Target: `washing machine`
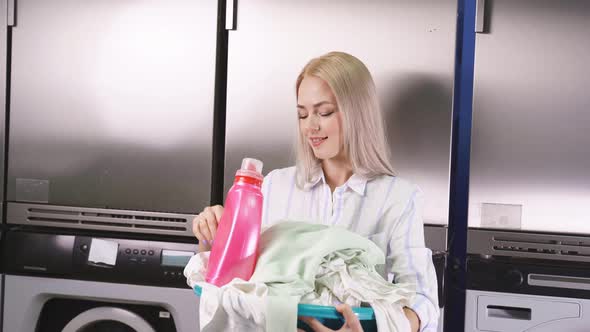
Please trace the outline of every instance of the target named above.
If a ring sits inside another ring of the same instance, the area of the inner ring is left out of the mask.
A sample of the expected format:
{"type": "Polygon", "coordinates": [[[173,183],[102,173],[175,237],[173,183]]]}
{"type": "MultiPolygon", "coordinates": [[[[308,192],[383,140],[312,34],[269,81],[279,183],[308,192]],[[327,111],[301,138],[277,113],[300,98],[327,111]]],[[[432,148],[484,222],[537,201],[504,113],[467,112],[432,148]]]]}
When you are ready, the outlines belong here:
{"type": "Polygon", "coordinates": [[[474,251],[468,255],[467,266],[466,312],[465,331],[510,332],[556,332],[581,332],[590,331],[590,271],[588,263],[590,256],[590,239],[586,236],[577,236],[516,232],[482,231],[470,234],[477,245],[474,251]]]}
{"type": "MultiPolygon", "coordinates": [[[[4,275],[3,271],[4,271],[3,267],[4,265],[2,259],[2,255],[0,255],[0,331],[2,330],[3,322],[3,304],[4,300],[3,296],[4,284],[4,275]]],[[[3,241],[3,231],[4,230],[0,229],[0,249],[3,253],[4,252],[3,241]]]]}
{"type": "Polygon", "coordinates": [[[18,230],[6,232],[4,256],[5,266],[5,296],[3,332],[163,332],[179,332],[198,331],[198,299],[187,285],[182,272],[190,257],[197,252],[197,245],[186,243],[124,239],[18,230]]]}

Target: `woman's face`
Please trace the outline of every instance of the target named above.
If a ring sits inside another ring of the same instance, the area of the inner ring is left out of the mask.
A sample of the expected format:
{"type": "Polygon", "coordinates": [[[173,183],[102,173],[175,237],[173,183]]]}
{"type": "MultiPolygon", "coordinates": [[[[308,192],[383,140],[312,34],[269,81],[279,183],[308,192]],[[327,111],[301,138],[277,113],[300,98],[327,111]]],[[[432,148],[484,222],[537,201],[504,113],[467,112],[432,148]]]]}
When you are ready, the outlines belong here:
{"type": "Polygon", "coordinates": [[[336,99],[329,86],[326,82],[319,78],[312,76],[305,76],[299,87],[297,105],[297,109],[299,120],[299,127],[300,133],[311,147],[316,158],[324,160],[342,156],[343,148],[342,114],[338,109],[336,99]]]}

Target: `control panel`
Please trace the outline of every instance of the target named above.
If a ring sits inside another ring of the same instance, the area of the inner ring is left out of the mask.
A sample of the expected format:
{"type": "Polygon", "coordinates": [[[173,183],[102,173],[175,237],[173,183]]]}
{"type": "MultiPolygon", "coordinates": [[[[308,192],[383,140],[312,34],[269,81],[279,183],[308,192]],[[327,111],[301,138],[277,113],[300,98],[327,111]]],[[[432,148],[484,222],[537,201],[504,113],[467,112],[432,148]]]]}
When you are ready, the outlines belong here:
{"type": "Polygon", "coordinates": [[[590,290],[587,286],[590,281],[590,270],[583,264],[576,264],[571,262],[551,260],[532,259],[528,258],[476,255],[469,255],[467,259],[467,288],[474,290],[520,294],[541,295],[574,298],[590,298],[590,290]]]}
{"type": "Polygon", "coordinates": [[[33,275],[50,275],[56,277],[111,282],[162,286],[184,288],[188,287],[183,272],[184,268],[192,256],[198,252],[197,244],[95,237],[78,235],[65,235],[17,231],[7,233],[7,247],[5,251],[8,269],[13,273],[33,275]],[[10,256],[9,252],[22,254],[10,256]]]}

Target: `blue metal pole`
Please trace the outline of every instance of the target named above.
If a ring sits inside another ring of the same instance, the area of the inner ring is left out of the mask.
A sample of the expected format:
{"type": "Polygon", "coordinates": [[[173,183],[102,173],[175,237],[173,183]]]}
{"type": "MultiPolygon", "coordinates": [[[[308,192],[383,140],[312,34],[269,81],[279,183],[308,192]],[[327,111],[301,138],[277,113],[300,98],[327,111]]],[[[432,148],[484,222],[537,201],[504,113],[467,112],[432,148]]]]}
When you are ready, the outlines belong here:
{"type": "Polygon", "coordinates": [[[470,143],[472,116],[474,69],[476,0],[458,0],[458,7],[456,39],[455,72],[452,124],[451,159],[450,172],[450,195],[448,237],[447,251],[448,255],[447,265],[445,269],[445,283],[444,332],[455,332],[464,331],[465,321],[466,252],[467,246],[468,212],[469,182],[470,143]]]}

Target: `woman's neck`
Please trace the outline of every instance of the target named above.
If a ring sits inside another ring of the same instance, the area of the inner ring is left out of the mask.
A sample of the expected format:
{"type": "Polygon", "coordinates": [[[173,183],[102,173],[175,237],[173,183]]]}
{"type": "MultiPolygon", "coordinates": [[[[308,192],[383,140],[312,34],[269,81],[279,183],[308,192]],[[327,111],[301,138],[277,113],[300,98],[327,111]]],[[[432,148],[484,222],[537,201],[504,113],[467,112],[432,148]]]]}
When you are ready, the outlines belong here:
{"type": "Polygon", "coordinates": [[[331,190],[331,192],[334,192],[335,188],[340,186],[344,184],[351,177],[353,173],[352,166],[348,160],[334,158],[322,161],[322,170],[323,170],[325,179],[331,190]]]}

